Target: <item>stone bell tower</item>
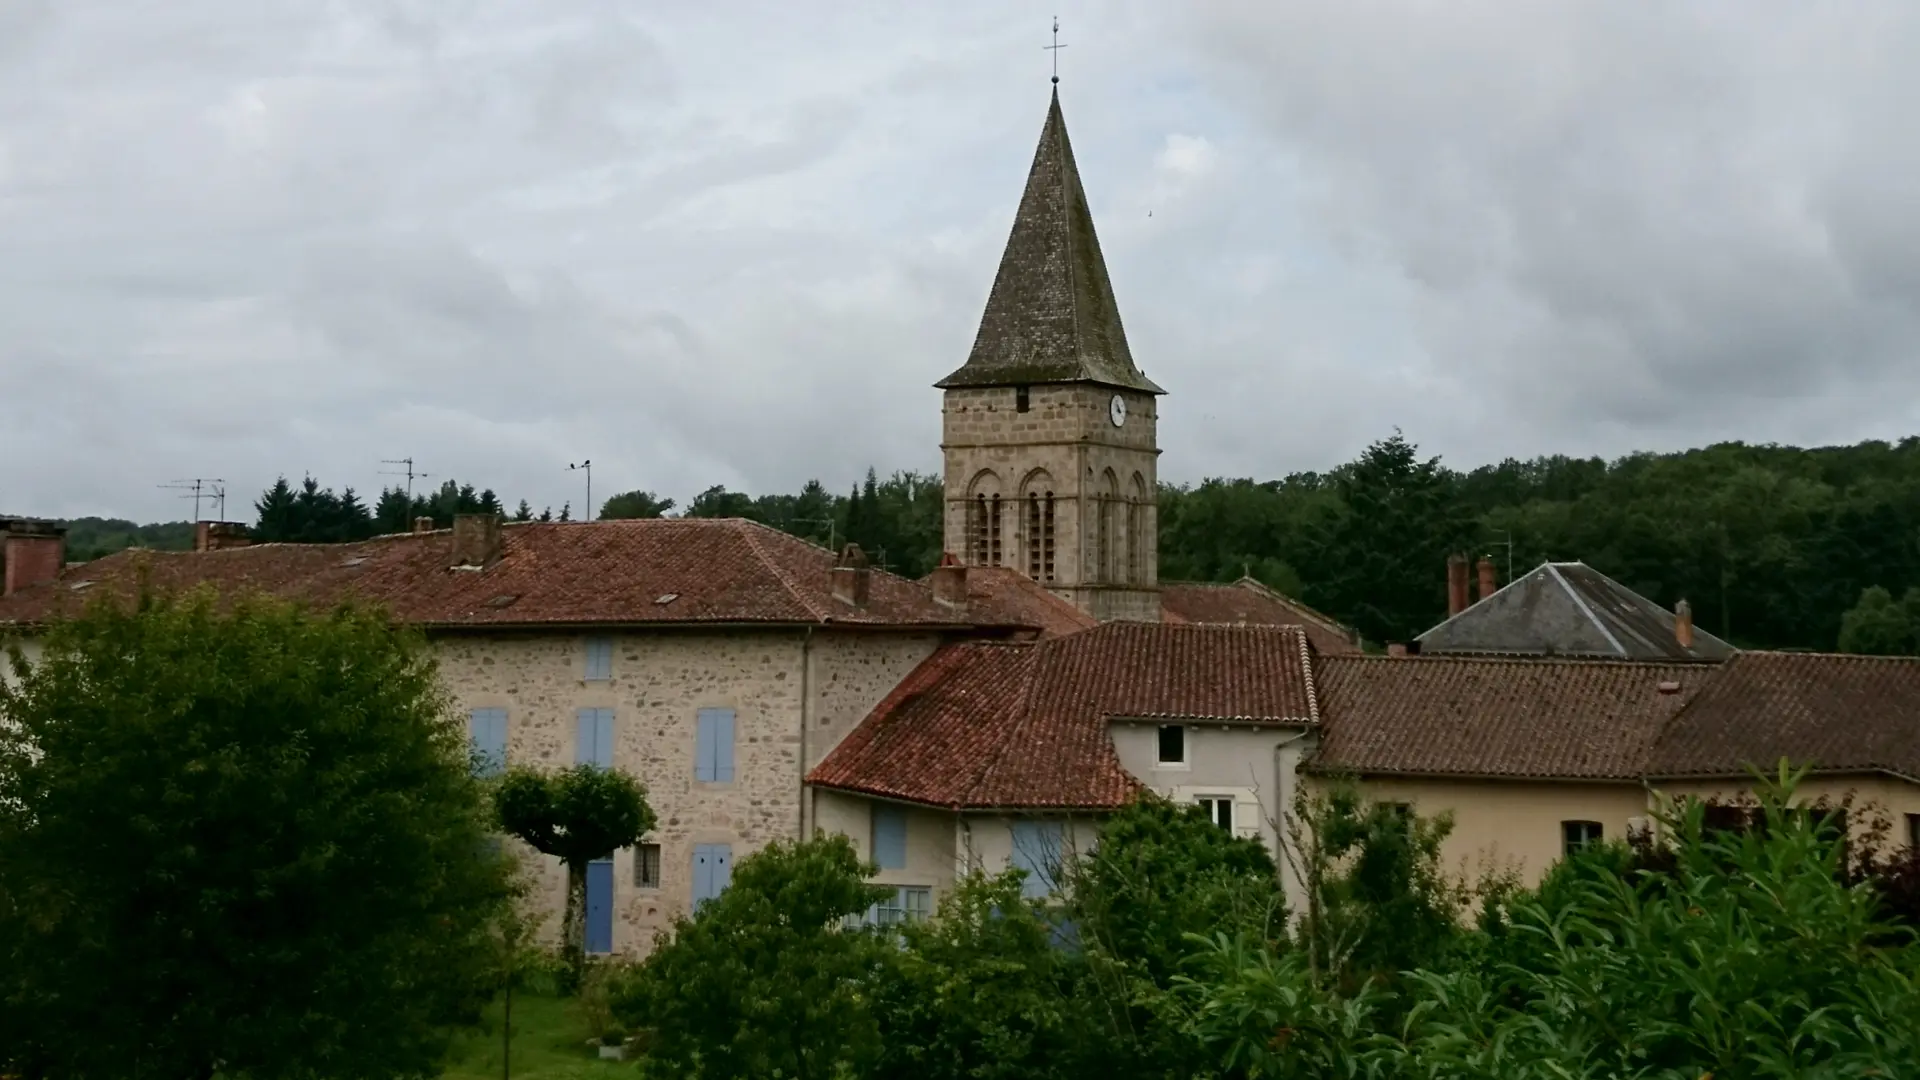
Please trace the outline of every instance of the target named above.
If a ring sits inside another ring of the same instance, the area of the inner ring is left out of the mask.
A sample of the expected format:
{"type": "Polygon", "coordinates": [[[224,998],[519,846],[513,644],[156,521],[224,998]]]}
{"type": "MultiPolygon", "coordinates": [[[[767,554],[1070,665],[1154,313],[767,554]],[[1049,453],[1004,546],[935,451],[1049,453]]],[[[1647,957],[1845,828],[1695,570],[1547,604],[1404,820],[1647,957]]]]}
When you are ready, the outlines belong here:
{"type": "Polygon", "coordinates": [[[1160,620],[1157,574],[1157,397],[1165,392],[1142,373],[1132,359],[1067,134],[1056,87],[1006,247],[969,358],[936,386],[944,390],[945,547],[968,565],[1009,567],[1027,575],[1098,619],[1160,620]]]}

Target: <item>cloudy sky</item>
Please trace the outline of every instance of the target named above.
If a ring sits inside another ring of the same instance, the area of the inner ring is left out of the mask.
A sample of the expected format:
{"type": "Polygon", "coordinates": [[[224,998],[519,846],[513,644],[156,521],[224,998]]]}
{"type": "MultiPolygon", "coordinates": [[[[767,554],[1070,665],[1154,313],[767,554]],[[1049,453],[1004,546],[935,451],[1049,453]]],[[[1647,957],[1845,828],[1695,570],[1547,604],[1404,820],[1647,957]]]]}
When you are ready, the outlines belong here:
{"type": "MultiPolygon", "coordinates": [[[[938,379],[965,357],[1046,108],[1049,4],[573,0],[0,0],[0,511],[51,515],[188,516],[162,482],[199,475],[229,480],[232,518],[277,473],[376,491],[389,457],[547,505],[583,499],[569,460],[594,460],[596,497],[641,486],[684,500],[712,482],[759,493],[817,478],[843,488],[866,468],[937,468],[938,379]]],[[[1913,123],[1920,4],[1578,2],[1061,1],[1063,102],[1137,360],[1163,387],[1163,477],[1270,476],[1336,464],[1394,428],[1458,466],[1549,452],[1608,455],[1715,441],[1839,442],[1920,432],[1920,124],[1913,123]]]]}

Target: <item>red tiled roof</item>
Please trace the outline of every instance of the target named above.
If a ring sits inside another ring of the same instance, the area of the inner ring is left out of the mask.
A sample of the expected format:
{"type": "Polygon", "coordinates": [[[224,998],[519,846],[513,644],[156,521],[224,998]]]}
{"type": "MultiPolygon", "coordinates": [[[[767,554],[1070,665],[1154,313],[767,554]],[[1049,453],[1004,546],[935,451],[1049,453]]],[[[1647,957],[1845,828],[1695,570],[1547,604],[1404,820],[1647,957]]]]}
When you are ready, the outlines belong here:
{"type": "Polygon", "coordinates": [[[1018,571],[1003,567],[969,567],[966,572],[970,611],[976,606],[995,612],[999,616],[1040,628],[1045,636],[1063,636],[1097,625],[1097,620],[1018,571]]]}
{"type": "Polygon", "coordinates": [[[1321,772],[1522,778],[1635,779],[1642,775],[1649,749],[1661,729],[1710,678],[1714,670],[1698,664],[1454,657],[1342,657],[1323,660],[1316,667],[1326,734],[1310,767],[1321,772]]]}
{"type": "Polygon", "coordinates": [[[451,568],[451,531],[397,535],[335,545],[270,544],[198,553],[128,551],[68,569],[58,581],[0,599],[0,623],[31,623],[76,610],[97,594],[130,595],[144,578],[163,590],[210,584],[225,592],[256,590],[317,605],[352,599],[383,604],[398,620],[433,627],[732,623],[1032,627],[984,602],[961,617],[936,602],[926,585],[872,570],[868,603],[859,609],[832,596],[832,552],[767,527],[740,519],[654,519],[579,523],[523,523],[502,526],[502,556],[481,570],[451,568]]]}
{"type": "Polygon", "coordinates": [[[1318,654],[1327,656],[1362,655],[1362,649],[1355,642],[1351,631],[1332,619],[1247,576],[1232,583],[1163,583],[1160,589],[1163,620],[1170,623],[1241,624],[1276,626],[1295,625],[1303,628],[1318,654]]]}
{"type": "Polygon", "coordinates": [[[1140,789],[1113,751],[1107,724],[1115,718],[1188,719],[1311,725],[1321,716],[1310,677],[1309,645],[1299,627],[1192,626],[1114,622],[1072,635],[1019,646],[960,644],[942,648],[894,691],[808,777],[817,785],[955,808],[1112,808],[1123,804],[1140,789]]]}
{"type": "Polygon", "coordinates": [[[1653,747],[1648,774],[1662,777],[1744,775],[1749,764],[1768,771],[1784,757],[1796,765],[1825,771],[1884,771],[1920,780],[1920,658],[1742,651],[1728,660],[1663,733],[1653,747]]]}

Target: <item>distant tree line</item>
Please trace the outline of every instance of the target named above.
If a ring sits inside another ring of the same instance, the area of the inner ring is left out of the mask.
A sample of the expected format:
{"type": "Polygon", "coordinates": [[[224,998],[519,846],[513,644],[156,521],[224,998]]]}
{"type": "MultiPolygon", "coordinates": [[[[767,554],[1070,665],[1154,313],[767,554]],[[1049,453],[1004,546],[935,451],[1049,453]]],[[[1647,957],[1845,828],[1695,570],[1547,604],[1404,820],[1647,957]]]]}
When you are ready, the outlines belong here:
{"type": "MultiPolygon", "coordinates": [[[[1911,654],[1920,652],[1920,438],[1811,449],[1729,443],[1673,454],[1639,453],[1616,460],[1551,456],[1457,471],[1395,433],[1338,468],[1268,480],[1214,478],[1195,485],[1162,485],[1158,512],[1162,580],[1228,581],[1247,574],[1352,625],[1373,643],[1408,639],[1445,615],[1445,563],[1449,553],[1491,556],[1504,580],[1545,560],[1582,560],[1665,606],[1688,599],[1700,626],[1741,646],[1911,654]]],[[[872,471],[843,496],[811,480],[796,493],[753,496],[714,485],[678,509],[674,500],[641,488],[616,494],[601,505],[598,518],[745,517],[832,548],[853,541],[890,571],[917,578],[937,564],[942,550],[942,489],[936,473],[872,471]]],[[[257,500],[256,540],[333,542],[404,530],[424,515],[444,526],[456,513],[505,510],[495,492],[451,481],[426,494],[387,488],[370,508],[349,487],[337,493],[309,478],[297,486],[280,480],[257,500]]],[[[94,557],[125,546],[186,547],[191,528],[88,519],[69,538],[77,557],[94,557]]],[[[517,520],[570,520],[570,506],[536,514],[523,499],[509,516],[517,520]]]]}

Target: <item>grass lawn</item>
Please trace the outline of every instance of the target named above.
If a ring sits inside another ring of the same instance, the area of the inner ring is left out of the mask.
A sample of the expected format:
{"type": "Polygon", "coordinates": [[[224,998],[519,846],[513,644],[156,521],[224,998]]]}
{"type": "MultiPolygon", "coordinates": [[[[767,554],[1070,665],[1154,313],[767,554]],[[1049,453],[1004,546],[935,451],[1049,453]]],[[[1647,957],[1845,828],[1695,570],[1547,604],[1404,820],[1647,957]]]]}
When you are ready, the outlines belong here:
{"type": "MultiPolygon", "coordinates": [[[[596,1078],[634,1075],[632,1062],[599,1061],[596,1050],[586,1045],[588,1033],[571,1000],[520,992],[514,994],[511,1075],[516,1080],[592,1080],[596,1078]]],[[[502,1080],[501,1002],[496,1001],[488,1010],[482,1028],[456,1038],[450,1063],[443,1075],[448,1080],[502,1080]]]]}

